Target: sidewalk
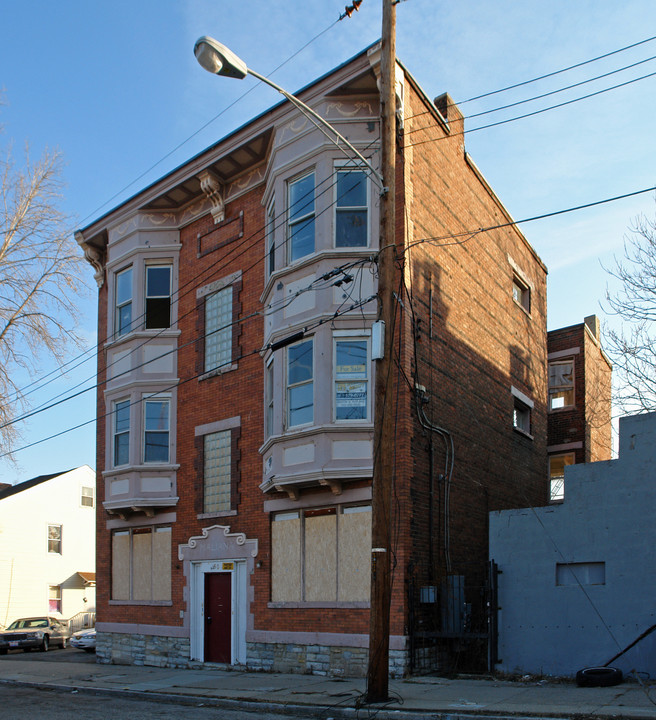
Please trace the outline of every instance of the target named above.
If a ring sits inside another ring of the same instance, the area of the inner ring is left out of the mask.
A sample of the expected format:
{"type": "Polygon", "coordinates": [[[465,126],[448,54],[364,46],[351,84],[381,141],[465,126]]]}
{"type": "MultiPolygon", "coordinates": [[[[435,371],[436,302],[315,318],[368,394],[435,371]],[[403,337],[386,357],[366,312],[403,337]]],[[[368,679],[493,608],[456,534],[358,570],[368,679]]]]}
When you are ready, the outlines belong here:
{"type": "Polygon", "coordinates": [[[373,710],[379,719],[415,720],[509,718],[571,718],[576,715],[591,718],[656,718],[656,688],[631,682],[608,688],[578,688],[574,683],[514,682],[489,679],[450,679],[434,677],[420,677],[390,681],[390,703],[378,705],[364,705],[365,680],[361,679],[344,679],[305,675],[270,674],[213,669],[183,670],[137,666],[102,665],[93,662],[93,658],[73,650],[48,652],[47,659],[15,654],[0,657],[0,682],[110,694],[121,693],[189,702],[202,700],[205,704],[253,711],[282,712],[316,718],[366,718],[373,710]]]}

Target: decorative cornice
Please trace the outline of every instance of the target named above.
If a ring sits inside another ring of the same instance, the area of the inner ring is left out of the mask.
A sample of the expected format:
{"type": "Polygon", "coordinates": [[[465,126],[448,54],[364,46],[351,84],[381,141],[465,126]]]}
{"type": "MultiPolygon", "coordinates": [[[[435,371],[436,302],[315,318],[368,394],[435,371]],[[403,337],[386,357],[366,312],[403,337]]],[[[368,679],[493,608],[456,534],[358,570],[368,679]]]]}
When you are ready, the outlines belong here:
{"type": "Polygon", "coordinates": [[[95,279],[99,288],[104,284],[104,270],[106,255],[104,251],[92,246],[85,241],[82,233],[78,231],[79,232],[75,232],[75,238],[77,242],[84,251],[85,259],[91,264],[95,271],[94,276],[95,279]]]}
{"type": "Polygon", "coordinates": [[[224,221],[225,217],[225,211],[223,195],[223,187],[216,175],[209,170],[205,170],[197,175],[200,182],[201,189],[211,203],[211,207],[210,211],[214,220],[214,223],[217,224],[224,221]]]}
{"type": "Polygon", "coordinates": [[[244,533],[230,533],[230,526],[214,525],[202,529],[202,535],[191,537],[187,543],[179,545],[178,552],[178,557],[180,561],[184,561],[185,550],[192,550],[196,548],[199,543],[203,543],[210,539],[210,534],[223,534],[224,537],[233,542],[238,546],[243,546],[251,543],[253,547],[250,552],[251,557],[256,557],[258,553],[258,539],[248,539],[244,533]]]}

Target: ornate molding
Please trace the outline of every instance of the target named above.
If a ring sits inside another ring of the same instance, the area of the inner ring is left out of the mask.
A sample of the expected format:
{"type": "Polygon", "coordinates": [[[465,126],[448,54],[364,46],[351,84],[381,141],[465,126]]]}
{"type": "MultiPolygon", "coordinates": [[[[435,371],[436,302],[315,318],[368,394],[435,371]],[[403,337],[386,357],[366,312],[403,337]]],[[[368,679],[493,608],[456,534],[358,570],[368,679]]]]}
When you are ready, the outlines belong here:
{"type": "MultiPolygon", "coordinates": [[[[179,545],[178,552],[178,557],[180,561],[185,560],[185,552],[200,549],[206,544],[209,546],[218,545],[228,546],[229,545],[242,546],[253,545],[249,553],[251,557],[256,557],[258,553],[258,539],[248,539],[244,533],[230,533],[230,526],[214,525],[202,530],[202,535],[198,536],[194,536],[189,539],[188,543],[179,545]]],[[[214,554],[208,552],[208,556],[214,554]]]]}
{"type": "Polygon", "coordinates": [[[92,266],[95,270],[94,277],[99,288],[104,284],[104,271],[106,256],[105,252],[88,244],[84,239],[83,234],[79,231],[75,233],[75,239],[84,252],[85,258],[92,266]]]}
{"type": "Polygon", "coordinates": [[[200,186],[202,191],[210,201],[211,205],[210,211],[214,220],[215,224],[223,222],[225,218],[224,200],[222,195],[223,187],[216,175],[207,169],[197,175],[200,182],[200,186]]]}

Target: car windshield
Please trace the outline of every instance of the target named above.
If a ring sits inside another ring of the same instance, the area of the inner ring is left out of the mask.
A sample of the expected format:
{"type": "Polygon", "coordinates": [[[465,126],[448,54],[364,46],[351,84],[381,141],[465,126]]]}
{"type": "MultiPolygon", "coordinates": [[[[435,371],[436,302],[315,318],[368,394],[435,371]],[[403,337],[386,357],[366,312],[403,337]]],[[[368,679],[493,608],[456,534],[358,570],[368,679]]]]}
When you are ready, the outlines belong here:
{"type": "Polygon", "coordinates": [[[12,630],[34,628],[41,628],[48,627],[48,623],[47,619],[43,618],[32,618],[28,619],[22,619],[14,621],[10,625],[7,629],[12,630]]]}

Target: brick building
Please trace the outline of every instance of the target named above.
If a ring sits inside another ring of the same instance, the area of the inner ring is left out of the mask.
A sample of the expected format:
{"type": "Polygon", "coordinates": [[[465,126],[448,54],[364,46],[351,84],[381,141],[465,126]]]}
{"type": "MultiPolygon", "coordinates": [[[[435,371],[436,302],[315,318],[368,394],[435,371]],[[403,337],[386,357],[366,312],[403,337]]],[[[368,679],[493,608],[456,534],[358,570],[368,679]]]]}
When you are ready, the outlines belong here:
{"type": "Polygon", "coordinates": [[[550,485],[550,498],[552,502],[561,502],[564,496],[564,468],[569,465],[611,459],[611,377],[612,367],[600,344],[600,328],[598,318],[593,315],[585,318],[583,323],[550,331],[548,337],[549,398],[548,407],[548,454],[550,485]]]}
{"type": "MultiPolygon", "coordinates": [[[[376,320],[376,265],[379,188],[377,178],[334,145],[285,101],[237,130],[76,234],[99,284],[98,424],[98,658],[103,661],[183,666],[196,662],[220,662],[265,669],[361,674],[366,667],[369,619],[373,394],[372,326],[376,320]]],[[[458,656],[474,669],[484,663],[488,511],[548,503],[546,269],[464,149],[463,116],[446,94],[432,101],[398,62],[397,243],[404,253],[403,282],[397,292],[395,379],[397,441],[394,466],[393,577],[389,658],[394,674],[441,666],[458,656]]],[[[379,48],[373,46],[300,91],[297,95],[330,122],[376,165],[379,161],[379,48]]]]}

